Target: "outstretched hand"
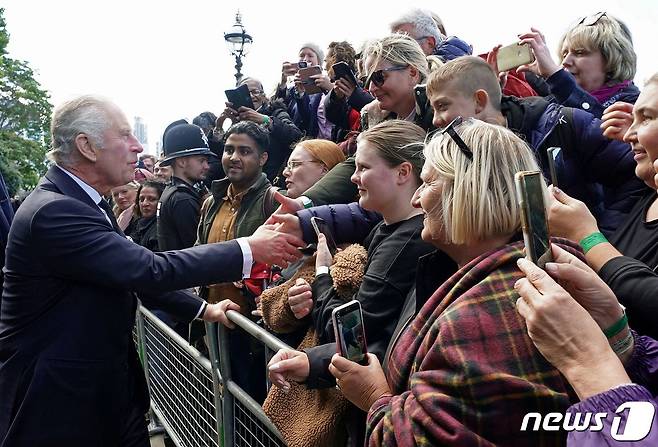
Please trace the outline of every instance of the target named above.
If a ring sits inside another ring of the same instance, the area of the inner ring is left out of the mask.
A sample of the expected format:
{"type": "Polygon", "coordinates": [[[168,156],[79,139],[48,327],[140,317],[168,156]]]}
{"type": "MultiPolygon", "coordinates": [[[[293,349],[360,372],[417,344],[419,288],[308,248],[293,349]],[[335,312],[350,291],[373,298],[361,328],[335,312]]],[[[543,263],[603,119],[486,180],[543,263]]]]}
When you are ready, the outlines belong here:
{"type": "Polygon", "coordinates": [[[292,214],[304,208],[303,204],[300,199],[295,199],[285,196],[278,191],[276,191],[273,196],[274,198],[280,205],[274,213],[275,214],[292,214]]]}
{"type": "Polygon", "coordinates": [[[297,248],[305,246],[304,242],[299,238],[294,235],[277,231],[275,226],[265,224],[258,228],[253,235],[246,238],[251,248],[253,258],[255,262],[261,262],[270,265],[277,265],[285,267],[291,262],[298,260],[303,255],[297,248]]]}

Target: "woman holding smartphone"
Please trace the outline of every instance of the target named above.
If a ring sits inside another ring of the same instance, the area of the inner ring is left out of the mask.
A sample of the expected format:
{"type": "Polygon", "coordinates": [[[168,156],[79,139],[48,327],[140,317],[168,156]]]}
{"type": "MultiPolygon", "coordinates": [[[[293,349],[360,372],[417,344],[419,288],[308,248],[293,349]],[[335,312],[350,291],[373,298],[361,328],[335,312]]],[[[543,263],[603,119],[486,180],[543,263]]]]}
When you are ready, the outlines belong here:
{"type": "Polygon", "coordinates": [[[415,296],[406,305],[384,360],[385,374],[375,356],[369,355],[369,365],[363,366],[336,355],[329,367],[344,395],[358,407],[369,412],[367,422],[367,445],[562,445],[561,433],[520,431],[524,415],[529,412],[563,412],[569,405],[566,382],[555,368],[544,359],[528,337],[523,319],[516,310],[517,292],[513,286],[522,275],[515,262],[524,255],[520,234],[522,210],[516,199],[514,177],[518,171],[538,171],[537,163],[526,143],[507,129],[472,119],[461,122],[458,118],[432,140],[424,150],[426,160],[422,174],[423,183],[414,196],[413,205],[424,211],[423,239],[433,244],[438,250],[419,261],[415,296]],[[458,271],[448,271],[451,261],[458,271]]]}
{"type": "MultiPolygon", "coordinates": [[[[411,205],[411,198],[420,183],[420,172],[422,165],[422,144],[426,131],[411,123],[394,119],[380,124],[361,134],[357,140],[356,169],[351,179],[359,189],[359,203],[363,208],[380,213],[384,220],[375,227],[363,243],[369,252],[362,283],[354,298],[361,303],[369,351],[382,358],[390,340],[406,296],[413,284],[417,259],[431,251],[431,246],[422,241],[420,236],[423,218],[422,211],[411,205]]],[[[290,387],[288,380],[305,383],[308,388],[334,387],[335,383],[327,368],[330,358],[336,351],[331,315],[333,309],[345,303],[334,290],[329,268],[332,258],[325,244],[320,244],[316,262],[316,276],[312,286],[304,281],[289,290],[289,303],[296,317],[302,319],[310,316],[321,345],[302,351],[285,350],[279,352],[271,359],[269,369],[272,382],[285,389],[290,387]]],[[[359,435],[353,433],[352,440],[359,439],[359,435]]]]}
{"type": "Polygon", "coordinates": [[[658,266],[658,203],[655,164],[658,159],[658,74],[654,74],[647,82],[635,105],[617,102],[606,110],[602,125],[605,135],[611,138],[625,141],[631,145],[636,163],[635,173],[649,188],[630,212],[626,219],[608,239],[601,234],[596,220],[583,203],[556,189],[552,190],[554,198],[549,213],[551,232],[555,236],[563,237],[579,242],[582,246],[589,264],[613,290],[620,302],[626,306],[626,312],[633,328],[640,333],[658,339],[658,330],[656,323],[658,308],[654,289],[647,287],[636,287],[636,281],[654,274],[658,266]]]}

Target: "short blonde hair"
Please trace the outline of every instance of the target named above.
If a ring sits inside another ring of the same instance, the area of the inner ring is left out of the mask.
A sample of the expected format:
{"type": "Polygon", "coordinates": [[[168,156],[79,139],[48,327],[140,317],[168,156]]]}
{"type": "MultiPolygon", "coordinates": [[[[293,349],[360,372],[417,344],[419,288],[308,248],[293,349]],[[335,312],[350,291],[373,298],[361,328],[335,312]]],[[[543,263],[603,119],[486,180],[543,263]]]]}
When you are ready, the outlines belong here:
{"type": "Polygon", "coordinates": [[[491,103],[495,110],[500,110],[502,93],[498,78],[489,64],[479,57],[473,56],[463,56],[447,62],[442,65],[432,69],[427,82],[427,93],[428,97],[435,95],[441,88],[445,88],[446,84],[454,82],[451,87],[466,97],[472,96],[476,91],[481,89],[487,92],[491,103]]]}
{"type": "Polygon", "coordinates": [[[564,59],[564,46],[581,47],[590,51],[599,50],[605,62],[606,83],[619,83],[627,80],[631,80],[635,77],[636,71],[637,57],[628,31],[623,28],[618,20],[605,14],[593,25],[575,24],[560,38],[557,51],[560,60],[564,59]]]}
{"type": "Polygon", "coordinates": [[[436,173],[436,180],[431,182],[429,187],[441,187],[441,200],[430,210],[426,210],[429,219],[440,222],[448,243],[460,245],[515,233],[521,227],[521,212],[515,196],[514,176],[517,171],[540,169],[531,150],[525,142],[508,129],[470,118],[456,128],[457,133],[471,150],[473,154],[472,160],[467,157],[448,134],[437,134],[426,146],[424,152],[426,160],[425,169],[432,168],[436,173]]]}
{"type": "Polygon", "coordinates": [[[383,59],[395,66],[412,66],[418,70],[420,77],[419,84],[426,80],[429,71],[426,56],[416,40],[405,34],[397,33],[369,42],[363,53],[363,61],[372,56],[375,68],[383,59]]]}

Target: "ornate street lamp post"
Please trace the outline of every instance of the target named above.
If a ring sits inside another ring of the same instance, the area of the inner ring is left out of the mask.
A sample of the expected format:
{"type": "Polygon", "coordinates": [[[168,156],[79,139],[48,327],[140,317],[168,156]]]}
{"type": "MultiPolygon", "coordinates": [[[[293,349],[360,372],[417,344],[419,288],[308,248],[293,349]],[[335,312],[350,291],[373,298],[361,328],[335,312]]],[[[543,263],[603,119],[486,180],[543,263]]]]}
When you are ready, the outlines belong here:
{"type": "Polygon", "coordinates": [[[236,63],[235,67],[236,71],[235,77],[237,86],[243,76],[241,72],[242,62],[242,57],[246,56],[253,41],[253,39],[246,31],[241,21],[241,15],[239,10],[236,15],[236,21],[232,28],[226,33],[224,33],[224,38],[231,54],[235,57],[236,63]]]}

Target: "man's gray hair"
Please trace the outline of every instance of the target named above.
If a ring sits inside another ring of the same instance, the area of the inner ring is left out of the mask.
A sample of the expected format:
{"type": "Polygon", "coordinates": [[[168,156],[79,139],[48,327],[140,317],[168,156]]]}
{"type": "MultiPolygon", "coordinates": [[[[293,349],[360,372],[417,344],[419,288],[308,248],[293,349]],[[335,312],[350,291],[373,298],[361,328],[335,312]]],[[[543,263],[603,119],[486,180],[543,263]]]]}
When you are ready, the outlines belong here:
{"type": "Polygon", "coordinates": [[[419,39],[425,37],[434,37],[437,45],[445,39],[438,27],[430,12],[425,10],[416,8],[408,11],[389,24],[391,31],[392,31],[396,28],[405,24],[409,24],[413,26],[417,34],[416,36],[410,36],[415,39],[419,39]]]}
{"type": "Polygon", "coordinates": [[[56,107],[53,113],[51,125],[52,148],[47,155],[50,160],[60,165],[67,165],[71,163],[76,146],[75,140],[78,135],[83,133],[88,136],[92,143],[100,149],[103,145],[103,132],[111,126],[109,108],[112,104],[109,100],[100,96],[84,95],[65,102],[56,107]]]}

